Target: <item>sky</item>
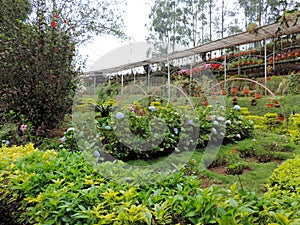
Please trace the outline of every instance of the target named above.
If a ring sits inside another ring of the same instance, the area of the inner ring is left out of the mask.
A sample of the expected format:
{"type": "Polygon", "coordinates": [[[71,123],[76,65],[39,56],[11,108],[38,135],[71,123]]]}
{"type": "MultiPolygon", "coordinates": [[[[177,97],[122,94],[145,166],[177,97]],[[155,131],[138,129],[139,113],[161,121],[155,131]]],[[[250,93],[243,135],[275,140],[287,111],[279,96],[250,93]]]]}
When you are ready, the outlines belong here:
{"type": "MultiPolygon", "coordinates": [[[[147,0],[127,0],[126,17],[124,21],[126,27],[126,31],[127,35],[133,38],[132,42],[136,42],[145,41],[145,37],[147,33],[147,29],[145,28],[145,24],[148,23],[148,16],[150,12],[150,7],[148,3],[147,5],[147,0]]],[[[128,42],[122,42],[116,38],[111,36],[96,36],[90,43],[85,46],[81,46],[79,49],[80,54],[87,57],[86,65],[87,65],[86,70],[98,59],[107,53],[119,47],[129,44],[128,42]]]]}

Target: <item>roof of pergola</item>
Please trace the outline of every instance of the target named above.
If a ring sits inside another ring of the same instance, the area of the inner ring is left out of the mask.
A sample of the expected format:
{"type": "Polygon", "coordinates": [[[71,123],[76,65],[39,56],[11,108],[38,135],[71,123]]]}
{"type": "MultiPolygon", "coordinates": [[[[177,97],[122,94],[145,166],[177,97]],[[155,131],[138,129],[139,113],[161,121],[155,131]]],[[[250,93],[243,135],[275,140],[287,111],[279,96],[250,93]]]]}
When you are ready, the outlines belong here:
{"type": "Polygon", "coordinates": [[[163,56],[160,56],[145,60],[126,64],[100,70],[87,72],[86,75],[94,75],[94,76],[112,73],[137,67],[164,62],[168,60],[178,59],[187,57],[199,54],[232,47],[241,45],[260,41],[300,32],[300,21],[299,19],[295,25],[294,22],[287,22],[287,24],[279,22],[259,27],[250,32],[246,31],[235,35],[230,36],[201,45],[188,49],[171,53],[163,56]]]}

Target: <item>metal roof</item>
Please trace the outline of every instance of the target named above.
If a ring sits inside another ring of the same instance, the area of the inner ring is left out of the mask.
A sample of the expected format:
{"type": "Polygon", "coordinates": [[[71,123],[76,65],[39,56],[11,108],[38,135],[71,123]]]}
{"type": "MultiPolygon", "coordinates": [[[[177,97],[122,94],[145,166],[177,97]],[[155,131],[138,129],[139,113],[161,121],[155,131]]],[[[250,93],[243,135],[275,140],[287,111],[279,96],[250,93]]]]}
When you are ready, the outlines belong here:
{"type": "Polygon", "coordinates": [[[94,76],[117,72],[120,71],[142,66],[145,65],[154,64],[162,62],[166,62],[168,60],[183,58],[199,54],[232,47],[237,46],[244,44],[256,42],[295,33],[300,32],[300,20],[297,20],[297,22],[291,21],[284,23],[279,22],[262,26],[255,29],[250,32],[246,31],[235,35],[230,36],[188,49],[171,53],[163,56],[160,56],[145,60],[126,64],[110,68],[94,71],[90,71],[85,74],[94,76]]]}

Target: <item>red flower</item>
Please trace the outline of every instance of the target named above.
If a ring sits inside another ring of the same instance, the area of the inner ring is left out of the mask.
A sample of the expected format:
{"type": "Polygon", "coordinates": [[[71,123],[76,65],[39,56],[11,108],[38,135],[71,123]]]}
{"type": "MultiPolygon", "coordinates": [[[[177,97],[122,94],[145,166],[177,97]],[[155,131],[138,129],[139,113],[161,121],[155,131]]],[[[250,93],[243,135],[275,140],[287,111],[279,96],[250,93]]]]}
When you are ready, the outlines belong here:
{"type": "Polygon", "coordinates": [[[54,17],[57,19],[58,19],[59,15],[58,13],[55,13],[54,17]]]}
{"type": "Polygon", "coordinates": [[[236,153],[238,149],[236,148],[234,148],[231,153],[234,154],[236,153]]]}
{"type": "Polygon", "coordinates": [[[57,25],[55,21],[53,21],[52,20],[51,25],[53,28],[57,26],[55,25],[57,25]]]}
{"type": "Polygon", "coordinates": [[[64,21],[63,21],[65,25],[67,22],[65,19],[64,21]]]}

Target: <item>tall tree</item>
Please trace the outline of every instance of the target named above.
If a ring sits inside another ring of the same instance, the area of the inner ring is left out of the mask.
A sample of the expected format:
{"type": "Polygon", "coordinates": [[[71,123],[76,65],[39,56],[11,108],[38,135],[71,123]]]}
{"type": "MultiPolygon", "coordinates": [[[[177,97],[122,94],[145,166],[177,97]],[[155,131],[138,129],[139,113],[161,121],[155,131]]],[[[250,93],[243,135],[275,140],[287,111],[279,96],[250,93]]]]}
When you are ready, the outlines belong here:
{"type": "Polygon", "coordinates": [[[183,21],[187,21],[186,16],[180,7],[175,0],[167,0],[165,1],[155,0],[154,5],[152,6],[149,18],[151,22],[148,27],[150,33],[146,39],[150,42],[154,43],[155,47],[154,55],[158,53],[159,54],[165,54],[170,52],[175,50],[175,45],[180,43],[185,44],[188,42],[184,34],[186,30],[183,21]]]}
{"type": "Polygon", "coordinates": [[[266,0],[265,9],[265,19],[266,23],[271,23],[276,21],[280,15],[282,15],[286,10],[293,9],[295,6],[297,2],[294,0],[288,0],[290,1],[282,0],[266,0]]]}
{"type": "Polygon", "coordinates": [[[264,0],[238,0],[238,3],[243,10],[244,10],[245,24],[245,29],[250,23],[254,23],[260,26],[261,24],[262,26],[262,16],[263,12],[264,0]]]}

